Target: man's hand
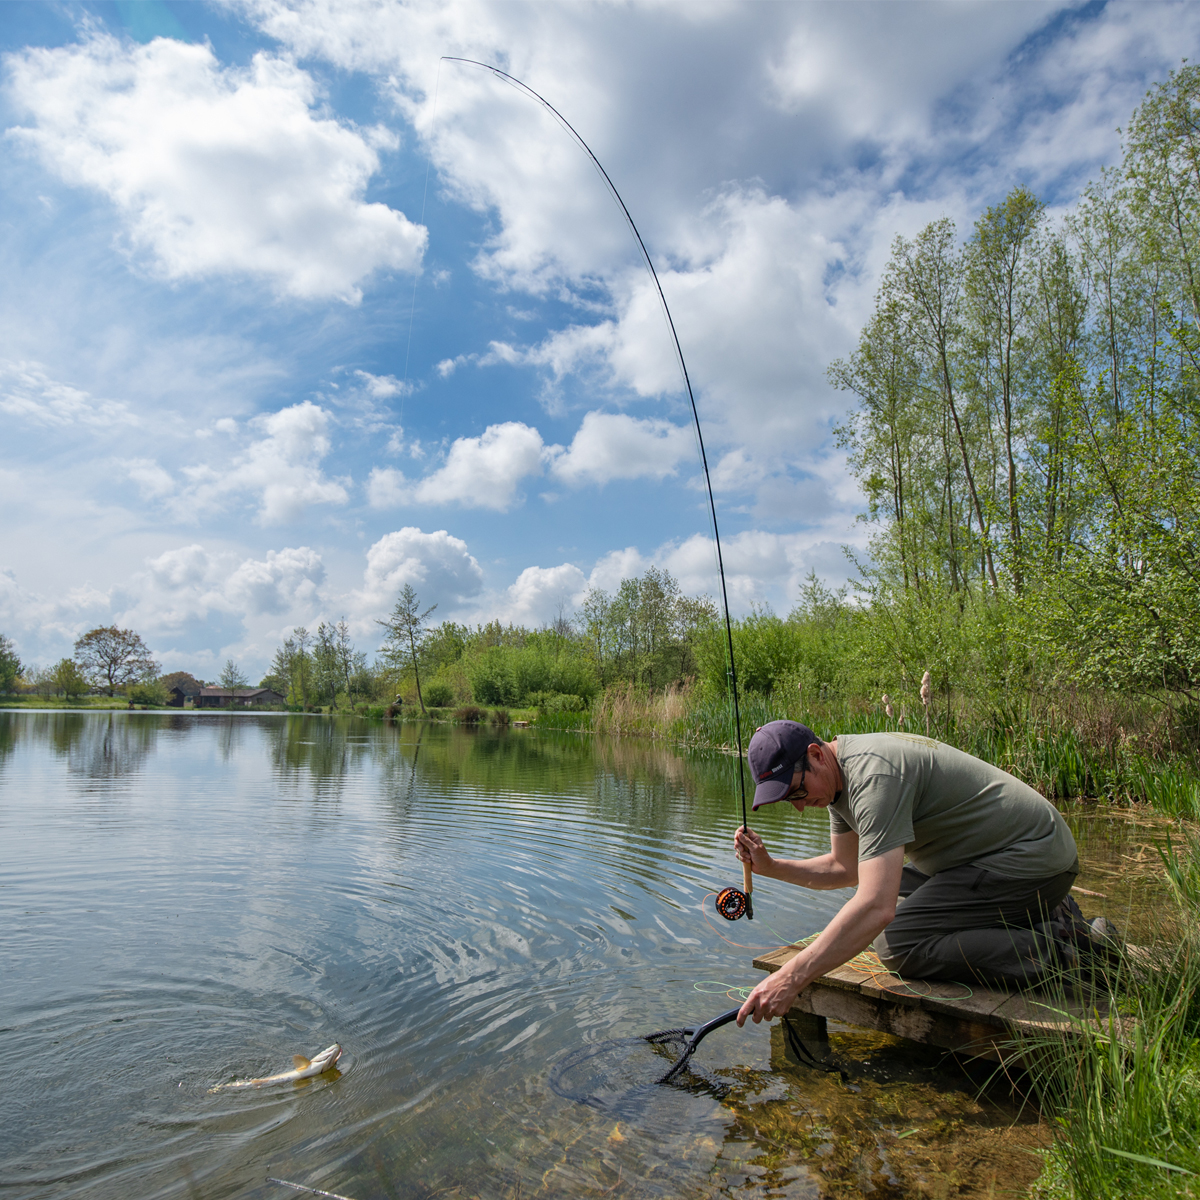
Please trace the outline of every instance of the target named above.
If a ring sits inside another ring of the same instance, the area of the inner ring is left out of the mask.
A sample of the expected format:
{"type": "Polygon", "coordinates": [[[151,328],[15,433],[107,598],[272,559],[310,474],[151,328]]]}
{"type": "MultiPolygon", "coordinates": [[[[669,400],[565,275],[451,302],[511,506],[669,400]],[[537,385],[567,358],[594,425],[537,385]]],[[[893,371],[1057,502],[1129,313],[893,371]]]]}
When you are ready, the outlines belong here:
{"type": "Polygon", "coordinates": [[[750,862],[753,873],[766,876],[775,863],[768,852],[760,836],[748,828],[738,827],[735,833],[735,853],[740,862],[750,862]]]}
{"type": "Polygon", "coordinates": [[[794,984],[789,973],[781,969],[770,975],[755,987],[739,1011],[736,1022],[740,1028],[748,1017],[756,1023],[786,1014],[801,989],[798,984],[794,984]]]}

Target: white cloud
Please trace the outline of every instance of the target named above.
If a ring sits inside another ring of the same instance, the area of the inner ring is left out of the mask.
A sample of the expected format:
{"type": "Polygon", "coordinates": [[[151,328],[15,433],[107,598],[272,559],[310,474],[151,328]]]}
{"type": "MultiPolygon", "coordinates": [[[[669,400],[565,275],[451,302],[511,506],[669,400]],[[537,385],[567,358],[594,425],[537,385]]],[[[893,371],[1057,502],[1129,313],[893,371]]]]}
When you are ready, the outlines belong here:
{"type": "Polygon", "coordinates": [[[377,268],[417,270],[428,235],[401,213],[361,198],[368,182],[379,167],[378,147],[395,147],[394,137],[382,130],[362,131],[313,113],[317,98],[313,78],[286,59],[259,52],[247,69],[221,68],[209,46],[158,38],[146,45],[132,45],[98,34],[75,46],[27,49],[7,58],[11,99],[33,124],[9,130],[9,137],[35,150],[45,165],[69,183],[98,190],[118,206],[136,246],[148,248],[169,279],[244,272],[266,278],[280,293],[303,298],[336,297],[355,304],[361,297],[361,282],[377,268]]]}
{"type": "Polygon", "coordinates": [[[307,546],[268,550],[264,559],[242,558],[232,551],[213,551],[198,542],[165,551],[145,560],[143,568],[132,575],[127,590],[133,604],[118,619],[159,638],[177,635],[217,614],[225,619],[222,627],[239,626],[248,618],[264,615],[292,614],[302,621],[321,603],[320,586],[326,577],[321,555],[307,546]]]}
{"type": "Polygon", "coordinates": [[[410,500],[411,488],[402,472],[394,468],[382,468],[376,467],[371,470],[366,486],[367,503],[374,509],[390,509],[398,507],[410,500]]]}
{"type": "Polygon", "coordinates": [[[287,612],[316,601],[319,587],[325,580],[325,569],[320,555],[307,546],[267,552],[266,561],[246,560],[229,576],[225,592],[233,603],[254,614],[277,614],[287,612]]]}
{"type": "Polygon", "coordinates": [[[377,376],[363,370],[359,369],[354,371],[354,375],[361,380],[367,392],[373,399],[380,400],[389,399],[399,396],[410,394],[413,389],[412,384],[401,381],[392,375],[377,376]]]}
{"type": "Polygon", "coordinates": [[[560,615],[570,617],[587,592],[588,582],[583,572],[573,564],[566,563],[555,567],[545,568],[533,566],[524,569],[512,585],[498,595],[488,596],[486,604],[477,605],[480,620],[494,619],[534,628],[552,623],[560,615]]]}
{"type": "Polygon", "coordinates": [[[520,422],[506,422],[490,426],[479,436],[456,439],[451,446],[443,466],[415,486],[412,493],[416,502],[424,504],[454,504],[505,511],[515,503],[517,488],[523,478],[540,473],[544,448],[541,436],[537,430],[520,422]]]}
{"type": "Polygon", "coordinates": [[[35,648],[51,644],[58,652],[54,658],[71,653],[70,645],[88,626],[109,621],[111,614],[111,594],[86,583],[49,595],[41,594],[22,585],[13,569],[0,569],[0,630],[13,639],[19,654],[27,666],[37,661],[35,648]]]}
{"type": "Polygon", "coordinates": [[[131,480],[136,483],[143,498],[150,500],[160,499],[173,493],[176,488],[176,481],[165,469],[152,459],[141,458],[123,461],[119,464],[131,480]]]}
{"type": "MultiPolygon", "coordinates": [[[[778,611],[787,611],[796,603],[800,587],[810,570],[838,584],[850,577],[851,569],[839,542],[806,533],[780,533],[751,529],[721,539],[730,609],[736,615],[747,612],[752,604],[770,603],[778,611]]],[[[667,543],[647,554],[631,547],[611,552],[596,563],[588,579],[588,586],[613,592],[624,579],[639,577],[650,565],[666,569],[676,578],[686,595],[708,594],[719,607],[721,602],[720,579],[714,542],[709,535],[696,534],[681,543],[667,543]]]]}
{"type": "Polygon", "coordinates": [[[185,516],[198,505],[215,508],[225,507],[231,497],[246,492],[258,493],[260,523],[266,525],[285,523],[299,518],[308,507],[317,504],[345,504],[349,497],[344,483],[325,477],[319,462],[330,452],[331,414],[308,400],[253,419],[249,424],[267,434],[236,455],[229,465],[219,469],[204,465],[183,469],[192,486],[175,502],[178,515],[185,516]]]}
{"type": "Polygon", "coordinates": [[[351,596],[352,607],[360,614],[382,616],[391,610],[401,589],[408,582],[417,590],[425,607],[434,602],[443,607],[456,604],[479,594],[482,588],[483,572],[464,541],[442,530],[427,534],[417,527],[406,527],[383,536],[368,549],[363,587],[351,596]]]}
{"type": "Polygon", "coordinates": [[[567,484],[595,483],[602,484],[614,479],[662,478],[675,473],[678,462],[693,452],[693,439],[689,430],[662,420],[634,418],[626,414],[588,412],[568,449],[553,447],[552,473],[567,484]]]}
{"type": "Polygon", "coordinates": [[[138,419],[126,403],[116,401],[96,399],[87,392],[54,379],[41,363],[0,359],[0,410],[38,425],[61,428],[72,425],[81,425],[94,428],[139,424],[138,419]]]}

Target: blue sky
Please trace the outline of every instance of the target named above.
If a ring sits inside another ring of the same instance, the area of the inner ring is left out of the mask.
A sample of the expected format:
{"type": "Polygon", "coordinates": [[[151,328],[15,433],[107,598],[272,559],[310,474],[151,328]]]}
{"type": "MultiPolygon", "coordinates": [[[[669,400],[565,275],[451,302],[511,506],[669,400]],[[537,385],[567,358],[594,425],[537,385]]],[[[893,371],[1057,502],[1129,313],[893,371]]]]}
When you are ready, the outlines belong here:
{"type": "Polygon", "coordinates": [[[292,627],[346,616],[365,649],[406,581],[445,618],[543,623],[653,563],[670,569],[690,593],[718,591],[699,462],[667,330],[622,218],[584,155],[541,109],[486,73],[440,60],[454,54],[496,63],[544,94],[588,140],[623,194],[656,260],[696,390],[715,482],[733,606],[789,608],[810,568],[836,585],[849,573],[840,546],[865,543],[858,496],[831,435],[848,402],[825,382],[827,363],[853,349],[893,238],[949,214],[965,234],[981,208],[1026,183],[1061,216],[1086,181],[1119,157],[1118,130],[1146,90],[1200,44],[1200,7],[1186,4],[583,4],[331,2],[28,4],[8,2],[0,26],[0,221],[0,429],[0,627],[30,664],[57,660],[87,627],[114,622],[139,630],[165,666],[212,677],[230,656],[256,674],[292,627]]]}

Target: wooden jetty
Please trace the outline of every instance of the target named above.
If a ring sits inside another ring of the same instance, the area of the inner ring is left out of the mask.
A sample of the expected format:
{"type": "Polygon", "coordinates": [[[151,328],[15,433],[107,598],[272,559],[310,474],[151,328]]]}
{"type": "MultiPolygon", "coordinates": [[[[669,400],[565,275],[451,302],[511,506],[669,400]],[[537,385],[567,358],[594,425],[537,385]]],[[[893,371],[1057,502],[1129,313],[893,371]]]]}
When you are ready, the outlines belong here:
{"type": "MultiPolygon", "coordinates": [[[[803,1035],[819,1044],[827,1043],[826,1019],[881,1031],[971,1057],[979,1057],[1005,1063],[1021,1058],[1014,1041],[1023,1033],[1056,1032],[1068,1038],[1085,1023],[1105,1020],[1108,1006],[1097,997],[1067,999],[1034,990],[1013,993],[938,981],[901,980],[881,966],[845,965],[813,981],[794,1001],[787,1017],[798,1020],[803,1035]]],[[[774,973],[803,948],[792,944],[763,954],[753,960],[753,967],[774,973]]]]}

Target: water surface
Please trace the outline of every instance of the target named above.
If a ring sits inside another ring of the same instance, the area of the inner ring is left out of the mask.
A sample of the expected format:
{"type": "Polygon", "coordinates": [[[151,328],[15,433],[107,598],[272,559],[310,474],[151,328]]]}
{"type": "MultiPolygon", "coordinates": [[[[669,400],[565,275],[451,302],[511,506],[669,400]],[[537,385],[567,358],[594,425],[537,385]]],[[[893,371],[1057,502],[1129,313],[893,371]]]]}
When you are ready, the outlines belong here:
{"type": "MultiPolygon", "coordinates": [[[[754,985],[753,951],[818,931],[846,897],[761,882],[755,922],[720,922],[705,895],[741,877],[729,849],[737,817],[731,760],[721,755],[683,757],[640,741],[278,715],[0,712],[0,1023],[6,1062],[0,1144],[0,1197],[265,1197],[291,1194],[265,1181],[273,1175],[365,1200],[377,1197],[986,1195],[1036,1176],[1037,1118],[949,1058],[889,1038],[844,1030],[835,1037],[845,1075],[816,1072],[791,1060],[777,1028],[728,1026],[703,1043],[698,1065],[723,1088],[662,1089],[607,1110],[563,1100],[547,1086],[550,1064],[580,1044],[707,1020],[735,1002],[725,988],[754,985]],[[339,1075],[257,1091],[209,1092],[215,1083],[280,1071],[335,1040],[346,1047],[339,1075]]],[[[772,848],[799,857],[828,848],[828,818],[774,808],[754,821],[772,848]]]]}

